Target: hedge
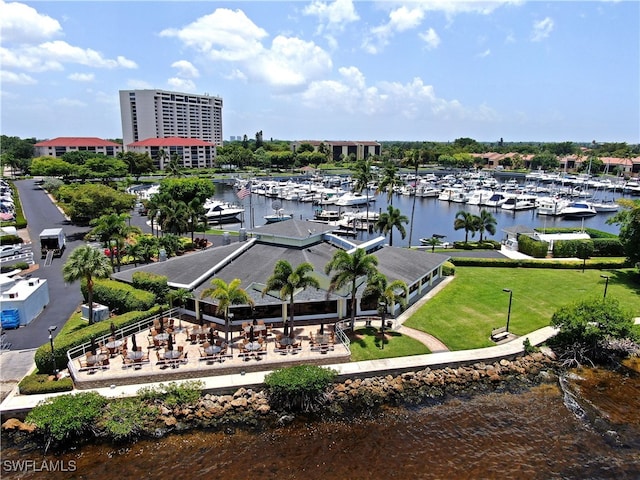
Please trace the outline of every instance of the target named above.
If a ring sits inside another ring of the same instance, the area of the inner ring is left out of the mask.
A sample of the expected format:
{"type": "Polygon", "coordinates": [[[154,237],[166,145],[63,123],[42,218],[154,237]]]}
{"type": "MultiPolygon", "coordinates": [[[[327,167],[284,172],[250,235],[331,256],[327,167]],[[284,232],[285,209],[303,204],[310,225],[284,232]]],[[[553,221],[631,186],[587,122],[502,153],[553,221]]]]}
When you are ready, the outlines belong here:
{"type": "Polygon", "coordinates": [[[5,245],[13,245],[20,244],[24,243],[23,239],[20,236],[16,235],[3,235],[1,236],[0,237],[0,245],[4,246],[5,245]]]}
{"type": "Polygon", "coordinates": [[[453,246],[455,249],[472,250],[480,249],[483,250],[500,250],[502,245],[500,242],[493,240],[484,240],[481,242],[470,242],[454,241],[453,246]]]}
{"type": "MultiPolygon", "coordinates": [[[[484,258],[458,257],[452,257],[450,261],[456,266],[495,267],[528,268],[570,269],[583,269],[583,261],[541,260],[534,259],[484,258]]],[[[589,259],[584,267],[588,269],[612,269],[629,268],[633,266],[631,263],[624,259],[598,259],[589,259]]]]}
{"type": "Polygon", "coordinates": [[[593,255],[599,257],[619,257],[625,255],[624,251],[624,247],[619,238],[596,238],[592,240],[594,249],[593,255]]]}
{"type": "MultiPolygon", "coordinates": [[[[579,229],[583,231],[589,235],[591,239],[602,238],[617,238],[618,235],[611,233],[591,228],[579,229]]],[[[567,227],[552,227],[550,228],[545,228],[543,232],[547,234],[562,233],[575,233],[577,228],[567,227]]]]}
{"type": "Polygon", "coordinates": [[[548,251],[548,243],[534,239],[525,235],[520,235],[518,238],[518,251],[529,256],[536,258],[546,258],[548,251]]]}
{"type": "MultiPolygon", "coordinates": [[[[122,328],[158,314],[163,310],[160,306],[155,306],[147,311],[133,311],[111,318],[111,321],[104,321],[85,326],[67,334],[63,331],[54,339],[54,352],[58,369],[66,367],[68,361],[67,352],[70,349],[81,345],[90,343],[91,338],[106,336],[110,335],[110,324],[113,322],[117,329],[122,328]]],[[[50,344],[46,343],[37,349],[35,355],[35,363],[40,373],[52,373],[51,350],[50,344]]]]}
{"type": "Polygon", "coordinates": [[[20,394],[27,395],[53,393],[73,390],[73,382],[71,378],[67,377],[52,381],[49,374],[42,374],[36,373],[26,376],[19,382],[19,387],[20,394]]]}
{"type": "MultiPolygon", "coordinates": [[[[111,310],[115,310],[119,313],[124,313],[134,311],[149,310],[156,302],[156,296],[150,291],[135,288],[132,286],[118,281],[107,279],[94,279],[93,301],[108,306],[111,310]]],[[[85,300],[87,299],[87,294],[86,281],[81,282],[81,290],[85,300]]]]}
{"type": "Polygon", "coordinates": [[[168,278],[157,274],[146,272],[135,272],[132,277],[132,286],[138,289],[148,292],[152,292],[156,296],[156,301],[160,303],[164,301],[169,291],[168,278]]]}

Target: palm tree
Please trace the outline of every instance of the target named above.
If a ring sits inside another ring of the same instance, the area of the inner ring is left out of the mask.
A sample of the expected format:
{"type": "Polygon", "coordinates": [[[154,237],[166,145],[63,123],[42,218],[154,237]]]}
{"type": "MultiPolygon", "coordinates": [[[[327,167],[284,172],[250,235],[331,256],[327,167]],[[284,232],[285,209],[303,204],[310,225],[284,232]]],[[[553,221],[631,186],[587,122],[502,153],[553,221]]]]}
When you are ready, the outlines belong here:
{"type": "Polygon", "coordinates": [[[230,326],[229,323],[229,309],[231,305],[238,305],[247,304],[253,307],[254,303],[247,292],[240,286],[241,280],[236,278],[227,284],[225,281],[219,278],[214,278],[211,282],[212,287],[205,290],[201,293],[201,298],[211,298],[218,301],[217,311],[223,313],[225,322],[225,342],[228,343],[230,326]]]}
{"type": "Polygon", "coordinates": [[[476,229],[476,222],[474,218],[475,216],[467,212],[461,210],[456,213],[454,224],[454,229],[456,230],[465,229],[465,243],[468,243],[468,235],[470,231],[475,235],[476,229]]]}
{"type": "Polygon", "coordinates": [[[188,220],[189,216],[188,206],[185,202],[172,199],[170,199],[160,207],[160,214],[158,219],[163,233],[180,234],[189,230],[188,220]]]}
{"type": "Polygon", "coordinates": [[[402,181],[398,175],[398,169],[392,162],[387,162],[384,166],[383,174],[379,184],[376,192],[379,193],[386,189],[387,193],[387,200],[390,205],[393,205],[393,198],[394,188],[403,185],[402,181]]]}
{"type": "Polygon", "coordinates": [[[126,213],[111,213],[100,217],[92,221],[93,228],[90,233],[97,236],[104,245],[110,252],[110,259],[113,272],[117,271],[114,262],[114,257],[116,258],[117,270],[120,271],[121,259],[125,241],[129,234],[141,230],[137,227],[132,227],[126,223],[132,217],[126,213]]]}
{"type": "MultiPolygon", "coordinates": [[[[411,246],[413,231],[415,212],[416,199],[417,195],[414,193],[412,203],[412,207],[410,223],[409,246],[411,246]]],[[[414,174],[417,182],[418,174],[418,170],[420,162],[420,155],[418,150],[415,150],[413,154],[412,161],[414,168],[414,174]]]]}
{"type": "Polygon", "coordinates": [[[406,236],[406,231],[402,223],[408,223],[409,219],[405,215],[401,214],[400,210],[395,208],[391,205],[389,205],[386,212],[382,213],[379,217],[375,225],[376,231],[379,231],[385,235],[389,234],[389,245],[393,246],[393,229],[396,228],[401,234],[403,240],[406,236]]]}
{"type": "Polygon", "coordinates": [[[111,272],[109,261],[105,255],[99,250],[87,245],[77,248],[70,254],[62,270],[64,282],[71,283],[85,278],[87,284],[87,297],[89,308],[89,325],[93,324],[93,296],[94,278],[108,278],[111,272]]]}
{"type": "Polygon", "coordinates": [[[161,170],[164,170],[166,165],[169,158],[169,153],[161,147],[158,151],[157,157],[159,161],[159,165],[161,170]]]}
{"type": "Polygon", "coordinates": [[[366,195],[366,214],[367,230],[369,226],[369,193],[368,184],[375,178],[371,168],[371,161],[367,160],[361,160],[356,165],[353,177],[355,181],[354,186],[354,191],[361,193],[364,188],[366,195]]]}
{"type": "Polygon", "coordinates": [[[194,233],[198,227],[201,219],[204,215],[205,211],[202,203],[199,199],[195,198],[187,204],[187,209],[189,230],[191,234],[191,238],[192,244],[194,241],[194,233]]]}
{"type": "Polygon", "coordinates": [[[356,248],[352,255],[343,250],[338,250],[329,262],[325,267],[325,273],[328,275],[334,272],[330,279],[329,292],[351,285],[351,330],[353,331],[355,324],[356,302],[356,295],[358,284],[358,279],[364,276],[368,279],[377,272],[378,259],[374,256],[366,253],[366,251],[360,248],[356,248]]]}
{"type": "Polygon", "coordinates": [[[432,253],[436,252],[435,251],[435,247],[441,244],[441,243],[440,239],[434,236],[431,237],[424,240],[423,240],[426,244],[427,245],[432,247],[432,253]]]}
{"type": "Polygon", "coordinates": [[[480,234],[480,242],[484,241],[483,240],[483,235],[485,231],[491,234],[491,235],[495,235],[496,231],[496,225],[497,223],[495,218],[490,212],[485,209],[480,211],[480,216],[476,217],[476,229],[480,234]]]}
{"type": "Polygon", "coordinates": [[[262,297],[269,291],[279,290],[279,294],[281,299],[289,298],[289,321],[285,323],[284,332],[285,337],[289,334],[289,325],[293,332],[294,314],[294,295],[298,290],[310,287],[320,288],[320,284],[316,278],[310,274],[314,268],[312,264],[308,262],[304,262],[300,264],[294,269],[288,261],[284,260],[278,260],[274,267],[274,273],[268,278],[265,286],[262,292],[262,297]]]}
{"type": "Polygon", "coordinates": [[[179,163],[180,155],[176,154],[172,154],[169,163],[166,167],[165,171],[166,171],[167,176],[172,177],[178,177],[182,176],[179,163]]]}
{"type": "Polygon", "coordinates": [[[389,306],[394,306],[398,302],[403,309],[406,305],[409,294],[409,290],[407,285],[404,281],[398,280],[389,283],[387,277],[380,273],[375,273],[369,280],[363,294],[363,299],[367,298],[374,299],[376,304],[380,304],[381,315],[382,319],[381,332],[384,333],[385,321],[385,314],[389,306]],[[396,293],[401,290],[401,293],[396,293]]]}

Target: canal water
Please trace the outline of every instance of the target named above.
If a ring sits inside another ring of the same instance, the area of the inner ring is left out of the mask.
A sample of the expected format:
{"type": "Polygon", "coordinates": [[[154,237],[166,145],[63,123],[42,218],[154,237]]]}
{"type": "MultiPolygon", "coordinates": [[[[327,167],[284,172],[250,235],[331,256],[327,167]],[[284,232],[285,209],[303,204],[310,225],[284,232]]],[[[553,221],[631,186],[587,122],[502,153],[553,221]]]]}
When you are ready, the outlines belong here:
{"type": "MultiPolygon", "coordinates": [[[[457,212],[462,210],[478,216],[482,209],[487,209],[497,221],[495,236],[485,233],[484,237],[500,241],[507,236],[502,229],[519,225],[540,229],[555,227],[569,227],[578,231],[583,228],[592,228],[616,234],[620,231],[618,225],[610,225],[605,222],[616,213],[599,213],[595,216],[583,220],[539,215],[533,210],[515,212],[498,208],[482,207],[438,200],[437,198],[427,198],[417,197],[415,203],[414,224],[411,245],[420,245],[419,239],[437,234],[446,236],[443,241],[465,241],[465,230],[454,230],[453,226],[457,212]]],[[[228,202],[241,204],[246,208],[242,225],[249,230],[265,224],[264,216],[274,214],[273,204],[276,200],[286,213],[292,214],[294,219],[303,220],[313,219],[316,207],[311,203],[275,199],[255,194],[240,201],[235,194],[235,190],[230,186],[218,183],[216,187],[216,198],[228,202]]],[[[410,220],[413,207],[413,197],[395,194],[392,201],[394,207],[410,220]]],[[[371,193],[370,212],[385,212],[388,206],[387,195],[371,193]]],[[[394,230],[393,246],[402,247],[409,246],[410,223],[405,224],[406,235],[403,240],[399,232],[394,230]]],[[[367,207],[361,206],[359,208],[343,207],[342,211],[358,211],[364,213],[367,207]]],[[[368,234],[360,231],[357,238],[367,239],[380,233],[368,234]]],[[[227,226],[231,229],[237,229],[240,225],[236,224],[227,226]]],[[[334,205],[327,205],[327,209],[339,209],[334,205]]],[[[475,240],[480,238],[476,233],[475,240]]]]}
{"type": "Polygon", "coordinates": [[[225,432],[196,431],[119,447],[89,445],[76,450],[44,457],[38,452],[21,452],[5,448],[2,455],[2,478],[40,479],[172,479],[302,479],[306,480],[361,479],[621,479],[640,479],[640,383],[638,374],[594,369],[573,371],[561,382],[550,382],[518,394],[497,393],[447,401],[438,405],[387,409],[348,420],[299,422],[262,432],[237,430],[225,432]],[[63,472],[7,471],[17,459],[33,459],[38,465],[45,459],[74,469],[63,472]]]}

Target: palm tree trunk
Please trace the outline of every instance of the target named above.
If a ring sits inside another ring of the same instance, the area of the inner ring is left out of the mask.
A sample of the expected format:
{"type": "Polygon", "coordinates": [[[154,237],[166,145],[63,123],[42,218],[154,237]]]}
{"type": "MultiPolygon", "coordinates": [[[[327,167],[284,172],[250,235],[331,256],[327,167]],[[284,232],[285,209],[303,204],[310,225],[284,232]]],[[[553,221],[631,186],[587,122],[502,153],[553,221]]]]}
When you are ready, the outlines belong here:
{"type": "Polygon", "coordinates": [[[91,325],[93,324],[93,282],[91,278],[90,277],[87,281],[87,297],[88,301],[89,313],[88,324],[91,325]]]}

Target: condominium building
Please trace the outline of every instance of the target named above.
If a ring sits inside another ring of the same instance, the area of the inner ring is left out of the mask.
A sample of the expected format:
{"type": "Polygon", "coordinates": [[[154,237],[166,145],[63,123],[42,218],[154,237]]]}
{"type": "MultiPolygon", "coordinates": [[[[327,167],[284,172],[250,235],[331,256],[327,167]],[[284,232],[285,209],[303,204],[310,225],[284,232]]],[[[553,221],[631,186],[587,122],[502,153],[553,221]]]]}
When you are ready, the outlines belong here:
{"type": "Polygon", "coordinates": [[[67,152],[80,151],[87,151],[93,153],[114,157],[124,150],[121,144],[95,137],[58,137],[56,138],[39,142],[34,145],[35,153],[36,157],[46,156],[60,158],[67,152]]]}
{"type": "Polygon", "coordinates": [[[169,138],[150,138],[125,145],[127,150],[137,153],[148,154],[154,162],[154,167],[161,170],[165,170],[171,158],[177,158],[179,168],[210,168],[214,166],[216,155],[216,144],[192,138],[186,138],[173,137],[169,138]]]}
{"type": "Polygon", "coordinates": [[[150,138],[163,138],[170,137],[193,138],[219,145],[223,145],[222,118],[223,98],[207,95],[200,95],[151,89],[143,90],[121,90],[119,93],[124,146],[150,138]]]}
{"type": "Polygon", "coordinates": [[[327,140],[323,141],[313,140],[306,140],[304,141],[296,141],[291,144],[291,149],[295,152],[303,144],[309,144],[314,147],[314,151],[319,151],[322,144],[329,153],[331,157],[334,161],[338,161],[345,157],[353,156],[357,160],[364,159],[373,156],[381,156],[381,144],[374,141],[335,141],[327,140]]]}

